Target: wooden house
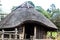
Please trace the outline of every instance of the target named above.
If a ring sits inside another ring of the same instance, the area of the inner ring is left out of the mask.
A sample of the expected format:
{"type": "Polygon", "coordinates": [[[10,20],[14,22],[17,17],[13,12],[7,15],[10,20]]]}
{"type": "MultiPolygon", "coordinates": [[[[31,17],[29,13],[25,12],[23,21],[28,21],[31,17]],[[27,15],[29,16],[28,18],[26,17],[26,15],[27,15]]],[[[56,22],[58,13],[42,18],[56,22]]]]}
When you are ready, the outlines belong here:
{"type": "Polygon", "coordinates": [[[58,28],[47,18],[41,13],[36,10],[32,5],[27,2],[24,2],[23,4],[19,6],[9,14],[0,22],[0,38],[2,38],[2,40],[4,40],[4,38],[13,39],[31,39],[29,38],[38,39],[42,39],[46,38],[47,31],[56,31],[58,28]]]}

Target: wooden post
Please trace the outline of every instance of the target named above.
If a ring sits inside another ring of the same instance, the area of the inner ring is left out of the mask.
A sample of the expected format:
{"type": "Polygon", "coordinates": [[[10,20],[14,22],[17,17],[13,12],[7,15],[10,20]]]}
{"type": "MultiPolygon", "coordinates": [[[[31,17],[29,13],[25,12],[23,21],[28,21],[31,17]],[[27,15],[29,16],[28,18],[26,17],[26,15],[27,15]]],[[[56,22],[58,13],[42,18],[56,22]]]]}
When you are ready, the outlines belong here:
{"type": "Polygon", "coordinates": [[[11,34],[9,34],[9,39],[11,40],[11,34]]]}
{"type": "Polygon", "coordinates": [[[25,28],[24,25],[22,30],[24,31],[19,35],[19,39],[24,39],[24,36],[25,28]]]}
{"type": "Polygon", "coordinates": [[[4,29],[2,29],[2,40],[4,40],[4,29]]]}
{"type": "Polygon", "coordinates": [[[17,28],[15,28],[15,39],[17,39],[17,28]]]}
{"type": "Polygon", "coordinates": [[[36,39],[36,25],[34,28],[34,39],[36,39]]]}
{"type": "Polygon", "coordinates": [[[24,38],[25,27],[23,27],[23,40],[24,38]]]}

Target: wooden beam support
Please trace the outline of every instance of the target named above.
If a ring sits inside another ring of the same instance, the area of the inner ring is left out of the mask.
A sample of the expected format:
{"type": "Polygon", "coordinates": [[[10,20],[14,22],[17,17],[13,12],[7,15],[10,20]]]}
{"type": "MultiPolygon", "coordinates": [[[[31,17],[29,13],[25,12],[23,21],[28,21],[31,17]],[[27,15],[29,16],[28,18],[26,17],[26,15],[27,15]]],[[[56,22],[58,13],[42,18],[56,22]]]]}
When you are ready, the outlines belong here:
{"type": "Polygon", "coordinates": [[[34,28],[34,39],[36,39],[36,25],[34,28]]]}
{"type": "Polygon", "coordinates": [[[24,39],[25,27],[23,25],[23,29],[21,30],[23,30],[22,34],[19,35],[19,39],[24,39]]]}
{"type": "Polygon", "coordinates": [[[23,27],[23,39],[24,39],[25,27],[23,27]]]}
{"type": "Polygon", "coordinates": [[[9,39],[11,40],[11,34],[9,34],[9,39]]]}
{"type": "Polygon", "coordinates": [[[4,29],[2,29],[2,40],[4,40],[4,29]]]}
{"type": "Polygon", "coordinates": [[[7,32],[16,32],[14,31],[4,31],[7,32]]]}
{"type": "Polygon", "coordinates": [[[17,28],[15,28],[15,39],[17,39],[17,28]]]}

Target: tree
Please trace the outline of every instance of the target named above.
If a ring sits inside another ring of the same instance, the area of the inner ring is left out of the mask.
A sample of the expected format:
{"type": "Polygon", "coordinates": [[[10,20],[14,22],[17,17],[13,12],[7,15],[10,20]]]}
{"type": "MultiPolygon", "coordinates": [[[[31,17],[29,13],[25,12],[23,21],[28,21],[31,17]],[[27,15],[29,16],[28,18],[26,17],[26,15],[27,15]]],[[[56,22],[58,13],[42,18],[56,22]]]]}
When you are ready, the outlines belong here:
{"type": "Polygon", "coordinates": [[[50,19],[50,17],[51,15],[41,7],[39,6],[37,6],[34,8],[45,16],[50,19]]]}
{"type": "Polygon", "coordinates": [[[52,18],[51,16],[51,20],[59,29],[60,31],[60,9],[56,9],[53,13],[52,18]]]}
{"type": "Polygon", "coordinates": [[[56,8],[55,4],[51,4],[50,6],[51,7],[47,9],[47,13],[48,11],[51,15],[52,17],[53,13],[54,11],[55,13],[56,8]]]}
{"type": "Polygon", "coordinates": [[[59,8],[57,9],[55,5],[56,4],[52,4],[51,3],[50,8],[47,9],[47,13],[48,12],[52,11],[51,12],[50,20],[59,28],[60,31],[60,24],[59,26],[60,22],[60,9],[59,8]]]}
{"type": "Polygon", "coordinates": [[[55,4],[51,4],[50,6],[52,11],[56,9],[56,8],[55,4]]]}
{"type": "Polygon", "coordinates": [[[8,14],[4,14],[6,13],[2,10],[2,5],[0,0],[0,21],[5,18],[3,17],[8,14]]]}
{"type": "Polygon", "coordinates": [[[51,13],[51,10],[49,9],[47,9],[47,12],[51,13]]]}
{"type": "MultiPolygon", "coordinates": [[[[60,24],[59,26],[60,23],[58,23],[57,24],[57,20],[60,20],[59,16],[57,15],[60,15],[60,10],[58,8],[57,10],[55,4],[51,4],[50,6],[51,7],[47,9],[47,13],[48,12],[51,14],[50,19],[57,27],[60,27],[60,24]]],[[[57,36],[57,33],[55,34],[54,33],[56,32],[52,32],[52,36],[52,38],[55,38],[57,36]],[[54,35],[56,35],[56,36],[53,36],[54,35]]]]}
{"type": "Polygon", "coordinates": [[[34,8],[35,6],[32,1],[28,1],[28,3],[30,3],[34,8]]]}

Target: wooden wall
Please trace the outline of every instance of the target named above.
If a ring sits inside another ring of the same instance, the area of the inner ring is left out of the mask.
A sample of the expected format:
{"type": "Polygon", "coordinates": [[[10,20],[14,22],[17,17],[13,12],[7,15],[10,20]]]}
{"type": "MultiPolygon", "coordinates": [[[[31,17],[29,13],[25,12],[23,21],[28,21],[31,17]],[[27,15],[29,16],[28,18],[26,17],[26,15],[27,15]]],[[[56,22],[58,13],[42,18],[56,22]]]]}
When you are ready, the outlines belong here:
{"type": "MultiPolygon", "coordinates": [[[[47,32],[45,28],[43,26],[35,26],[34,29],[36,27],[36,39],[45,39],[46,37],[47,32]]],[[[23,27],[18,28],[18,30],[21,38],[21,36],[24,36],[25,32],[23,32],[23,29],[25,31],[25,26],[23,27]]],[[[35,31],[34,32],[35,34],[35,31]]],[[[34,36],[35,36],[35,35],[34,34],[34,36]]]]}
{"type": "Polygon", "coordinates": [[[44,38],[45,40],[47,32],[46,31],[43,27],[36,27],[36,39],[43,39],[44,38]]]}

